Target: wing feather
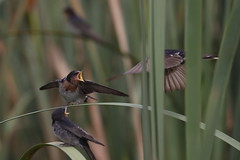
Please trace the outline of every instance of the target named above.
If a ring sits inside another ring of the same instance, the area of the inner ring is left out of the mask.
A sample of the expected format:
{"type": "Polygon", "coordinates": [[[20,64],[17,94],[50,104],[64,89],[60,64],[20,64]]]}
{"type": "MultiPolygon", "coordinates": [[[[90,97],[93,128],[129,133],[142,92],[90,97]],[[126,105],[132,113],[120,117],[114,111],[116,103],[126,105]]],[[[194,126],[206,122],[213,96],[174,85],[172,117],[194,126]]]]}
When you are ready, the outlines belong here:
{"type": "Polygon", "coordinates": [[[185,86],[184,65],[180,65],[180,66],[168,69],[165,70],[165,91],[168,92],[166,91],[180,90],[185,88],[185,86]]]}
{"type": "Polygon", "coordinates": [[[59,84],[60,80],[56,80],[51,82],[50,82],[43,86],[38,89],[43,90],[54,88],[58,88],[59,86],[59,84]]]}
{"type": "Polygon", "coordinates": [[[85,80],[83,83],[82,81],[80,85],[82,90],[85,94],[89,94],[95,92],[107,94],[112,94],[114,95],[127,97],[128,95],[120,91],[113,89],[109,87],[104,86],[97,83],[91,81],[85,80]]]}
{"type": "Polygon", "coordinates": [[[84,138],[88,140],[97,144],[105,146],[104,145],[103,143],[102,145],[102,143],[98,141],[94,138],[88,133],[77,125],[71,121],[67,118],[65,118],[64,121],[59,122],[61,123],[57,123],[63,128],[75,135],[80,138],[84,138]]]}

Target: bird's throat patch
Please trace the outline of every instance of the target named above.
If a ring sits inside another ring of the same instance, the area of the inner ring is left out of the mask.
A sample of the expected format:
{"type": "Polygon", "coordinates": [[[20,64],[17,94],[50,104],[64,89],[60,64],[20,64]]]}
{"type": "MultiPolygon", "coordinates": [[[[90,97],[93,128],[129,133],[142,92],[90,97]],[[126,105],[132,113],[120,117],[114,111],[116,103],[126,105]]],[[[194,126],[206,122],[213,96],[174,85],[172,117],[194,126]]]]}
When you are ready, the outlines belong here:
{"type": "Polygon", "coordinates": [[[64,87],[66,91],[72,91],[72,92],[76,91],[77,87],[76,85],[72,85],[72,84],[66,81],[64,81],[63,85],[63,89],[64,87]]]}
{"type": "Polygon", "coordinates": [[[79,80],[83,82],[84,82],[83,76],[82,72],[79,72],[78,77],[79,80]]]}

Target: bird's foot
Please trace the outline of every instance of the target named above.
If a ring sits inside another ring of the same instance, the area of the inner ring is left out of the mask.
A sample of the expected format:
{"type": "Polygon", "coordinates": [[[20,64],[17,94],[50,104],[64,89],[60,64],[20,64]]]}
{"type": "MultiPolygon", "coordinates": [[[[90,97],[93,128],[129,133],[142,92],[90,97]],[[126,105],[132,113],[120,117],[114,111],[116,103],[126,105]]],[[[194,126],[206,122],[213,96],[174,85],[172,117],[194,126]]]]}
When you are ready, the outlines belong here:
{"type": "Polygon", "coordinates": [[[86,96],[85,97],[84,103],[85,102],[86,103],[88,99],[89,98],[93,100],[97,101],[97,99],[88,95],[86,96]]]}
{"type": "Polygon", "coordinates": [[[85,96],[84,101],[84,103],[87,103],[88,97],[89,96],[85,96]]]}

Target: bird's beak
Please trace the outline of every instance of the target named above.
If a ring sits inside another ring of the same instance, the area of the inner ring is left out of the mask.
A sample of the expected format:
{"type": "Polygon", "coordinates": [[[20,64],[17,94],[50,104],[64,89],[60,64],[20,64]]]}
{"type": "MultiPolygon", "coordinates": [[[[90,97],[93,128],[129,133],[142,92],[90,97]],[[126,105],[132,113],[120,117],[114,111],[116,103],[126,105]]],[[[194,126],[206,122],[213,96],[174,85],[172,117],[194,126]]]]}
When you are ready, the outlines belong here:
{"type": "Polygon", "coordinates": [[[67,112],[67,107],[66,107],[64,112],[64,116],[68,116],[70,113],[67,112]]]}
{"type": "Polygon", "coordinates": [[[81,73],[80,71],[78,75],[78,80],[84,82],[83,75],[82,71],[81,73]]]}
{"type": "Polygon", "coordinates": [[[65,116],[69,116],[67,115],[71,114],[65,111],[64,114],[65,116]]]}

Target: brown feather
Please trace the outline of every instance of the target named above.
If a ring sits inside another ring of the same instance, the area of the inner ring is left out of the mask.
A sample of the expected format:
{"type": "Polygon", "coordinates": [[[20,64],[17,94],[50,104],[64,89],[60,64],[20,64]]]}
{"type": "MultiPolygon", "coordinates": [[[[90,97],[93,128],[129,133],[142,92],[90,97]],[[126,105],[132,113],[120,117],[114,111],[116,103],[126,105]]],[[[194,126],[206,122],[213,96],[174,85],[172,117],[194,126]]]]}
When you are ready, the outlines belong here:
{"type": "Polygon", "coordinates": [[[64,81],[63,83],[63,87],[67,90],[65,91],[70,91],[74,92],[77,88],[78,86],[77,85],[73,85],[67,81],[64,81]]]}
{"type": "Polygon", "coordinates": [[[85,94],[89,94],[95,92],[108,94],[112,94],[114,95],[127,97],[128,95],[124,93],[114,89],[101,85],[91,81],[85,80],[84,82],[80,82],[80,86],[82,90],[85,94]]]}

